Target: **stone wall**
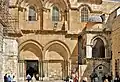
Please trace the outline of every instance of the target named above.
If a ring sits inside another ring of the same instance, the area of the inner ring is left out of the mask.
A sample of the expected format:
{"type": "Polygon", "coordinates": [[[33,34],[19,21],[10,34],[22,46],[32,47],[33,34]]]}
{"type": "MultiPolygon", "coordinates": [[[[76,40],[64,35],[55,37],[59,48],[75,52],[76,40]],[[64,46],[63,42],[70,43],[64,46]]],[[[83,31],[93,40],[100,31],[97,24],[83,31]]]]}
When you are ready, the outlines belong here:
{"type": "Polygon", "coordinates": [[[3,82],[3,74],[4,76],[3,71],[3,59],[4,61],[3,56],[3,34],[2,30],[3,32],[3,27],[1,23],[0,24],[0,81],[3,82]]]}
{"type": "Polygon", "coordinates": [[[14,75],[15,75],[16,80],[17,78],[18,64],[18,45],[15,39],[7,38],[6,40],[4,37],[3,42],[4,42],[3,45],[3,74],[14,75]]]}
{"type": "MultiPolygon", "coordinates": [[[[119,16],[115,18],[112,26],[112,69],[114,77],[115,75],[115,60],[116,60],[120,59],[120,55],[119,57],[120,53],[120,43],[119,45],[120,39],[120,32],[119,34],[120,30],[120,16],[119,16]]],[[[118,64],[118,66],[119,66],[119,65],[118,64]]],[[[119,69],[118,70],[119,72],[119,69]]]]}

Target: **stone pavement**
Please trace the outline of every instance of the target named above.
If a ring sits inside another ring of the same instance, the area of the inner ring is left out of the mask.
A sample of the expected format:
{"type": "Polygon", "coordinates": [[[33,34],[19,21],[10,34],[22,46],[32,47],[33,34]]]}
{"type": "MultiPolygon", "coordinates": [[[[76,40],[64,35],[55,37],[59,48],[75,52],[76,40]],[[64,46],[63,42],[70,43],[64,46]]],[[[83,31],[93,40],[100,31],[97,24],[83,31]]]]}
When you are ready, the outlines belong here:
{"type": "Polygon", "coordinates": [[[51,81],[39,81],[42,82],[66,82],[62,80],[53,80],[51,81]]]}
{"type": "MultiPolygon", "coordinates": [[[[35,81],[38,82],[64,82],[66,81],[60,80],[53,80],[49,81],[45,80],[47,81],[35,81]]],[[[26,80],[25,82],[27,82],[26,80]]],[[[32,82],[31,80],[30,82],[32,82]]]]}

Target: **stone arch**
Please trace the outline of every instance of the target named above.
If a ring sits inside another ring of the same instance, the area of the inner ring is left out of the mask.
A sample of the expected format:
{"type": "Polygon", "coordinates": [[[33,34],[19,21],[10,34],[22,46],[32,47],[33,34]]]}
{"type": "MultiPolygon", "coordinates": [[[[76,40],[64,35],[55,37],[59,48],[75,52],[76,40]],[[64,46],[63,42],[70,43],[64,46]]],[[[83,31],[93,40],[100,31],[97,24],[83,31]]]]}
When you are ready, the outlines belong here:
{"type": "Polygon", "coordinates": [[[83,4],[78,7],[78,9],[80,14],[79,18],[80,17],[80,20],[81,22],[87,22],[89,18],[90,15],[91,9],[89,5],[86,4],[83,4]],[[85,9],[87,13],[85,13],[85,9]],[[82,16],[82,15],[84,15],[82,16]],[[83,11],[82,10],[83,10],[83,11]],[[85,17],[84,17],[85,16],[85,17]],[[87,19],[86,18],[87,18],[87,19]],[[86,19],[86,20],[85,20],[86,19]]]}
{"type": "Polygon", "coordinates": [[[98,36],[94,36],[91,40],[90,45],[93,45],[95,39],[100,38],[102,40],[103,40],[105,47],[108,45],[108,41],[107,41],[106,37],[105,37],[102,35],[96,35],[98,36]]]}
{"type": "Polygon", "coordinates": [[[100,64],[96,66],[93,70],[94,72],[99,66],[103,66],[104,67],[108,70],[110,69],[107,68],[108,67],[103,64],[100,64]]]}
{"type": "Polygon", "coordinates": [[[20,43],[18,47],[19,49],[20,52],[22,48],[25,44],[29,43],[32,43],[38,46],[39,46],[40,49],[43,50],[43,46],[38,42],[32,39],[28,39],[30,40],[27,40],[23,42],[21,44],[20,43]]]}
{"type": "Polygon", "coordinates": [[[88,8],[89,11],[92,12],[92,10],[90,6],[86,4],[82,4],[77,8],[81,10],[82,7],[84,7],[88,8]]]}
{"type": "Polygon", "coordinates": [[[93,55],[93,49],[95,40],[100,39],[102,39],[100,40],[104,43],[103,44],[105,51],[104,49],[105,54],[104,52],[104,57],[101,58],[104,58],[108,56],[108,50],[107,46],[108,48],[108,43],[106,39],[103,35],[96,35],[98,36],[94,36],[91,40],[90,44],[92,48],[92,57],[93,55]]]}
{"type": "Polygon", "coordinates": [[[19,60],[18,58],[19,62],[19,69],[20,77],[24,77],[24,79],[26,75],[29,74],[32,76],[35,74],[35,75],[38,74],[39,74],[41,78],[43,74],[43,64],[42,59],[43,61],[42,50],[43,48],[41,44],[38,44],[40,43],[34,40],[30,39],[31,40],[27,40],[21,43],[21,45],[20,43],[18,47],[19,51],[19,60]]]}
{"type": "Polygon", "coordinates": [[[21,58],[21,53],[25,51],[29,51],[36,55],[41,61],[42,59],[42,49],[43,49],[42,45],[40,45],[37,41],[33,40],[29,40],[25,41],[23,43],[19,44],[18,48],[19,50],[19,58],[21,58]]]}
{"type": "Polygon", "coordinates": [[[68,55],[68,58],[67,59],[69,60],[71,53],[69,47],[63,42],[59,40],[54,40],[49,42],[48,42],[45,47],[43,52],[45,53],[46,50],[50,48],[51,45],[57,44],[63,47],[66,51],[68,55]]]}
{"type": "Polygon", "coordinates": [[[36,11],[36,20],[40,20],[40,29],[43,29],[43,4],[42,0],[18,0],[16,4],[17,5],[19,6],[21,12],[22,11],[23,12],[24,10],[25,14],[25,20],[28,20],[29,12],[28,13],[29,9],[29,6],[34,6],[36,11]]]}
{"type": "MultiPolygon", "coordinates": [[[[65,79],[68,75],[69,68],[68,70],[69,66],[69,61],[70,53],[68,47],[65,45],[66,44],[58,40],[53,40],[55,41],[51,41],[47,43],[44,49],[44,56],[43,61],[48,64],[47,65],[45,68],[48,67],[48,70],[46,69],[45,73],[46,71],[45,76],[47,74],[48,77],[52,76],[51,72],[52,73],[56,74],[56,77],[57,75],[59,79],[65,79]],[[55,71],[57,72],[54,72],[55,71]]],[[[53,77],[55,78],[54,75],[53,77]]]]}
{"type": "Polygon", "coordinates": [[[104,58],[105,56],[105,48],[103,40],[99,39],[101,38],[96,38],[94,41],[94,43],[92,47],[92,57],[99,58],[104,58]]]}
{"type": "Polygon", "coordinates": [[[52,9],[50,8],[54,5],[58,7],[61,11],[66,11],[64,10],[68,9],[68,7],[67,2],[66,2],[63,0],[48,0],[44,3],[44,7],[50,9],[52,9]]]}
{"type": "Polygon", "coordinates": [[[17,3],[17,5],[22,6],[26,6],[32,4],[33,6],[33,4],[38,6],[39,7],[43,7],[42,1],[40,0],[34,0],[36,1],[30,0],[18,0],[17,3]],[[23,5],[25,4],[23,3],[29,3],[27,4],[23,5]]]}
{"type": "Polygon", "coordinates": [[[103,77],[110,72],[109,71],[109,70],[107,66],[103,64],[100,64],[98,65],[94,68],[92,73],[91,76],[91,80],[94,81],[97,79],[100,81],[98,82],[103,82],[103,77]]]}

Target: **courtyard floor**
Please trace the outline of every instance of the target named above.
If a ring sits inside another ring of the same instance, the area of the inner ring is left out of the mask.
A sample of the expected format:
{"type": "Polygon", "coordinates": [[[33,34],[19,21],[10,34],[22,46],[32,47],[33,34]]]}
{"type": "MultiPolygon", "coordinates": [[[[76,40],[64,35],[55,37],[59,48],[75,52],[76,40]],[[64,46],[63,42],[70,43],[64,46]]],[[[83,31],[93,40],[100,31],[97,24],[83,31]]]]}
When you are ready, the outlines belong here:
{"type": "MultiPolygon", "coordinates": [[[[66,82],[62,80],[53,80],[51,81],[35,81],[38,82],[66,82]]],[[[32,82],[34,81],[29,81],[31,82],[32,82]]],[[[24,81],[27,82],[28,82],[28,81],[24,81]]]]}

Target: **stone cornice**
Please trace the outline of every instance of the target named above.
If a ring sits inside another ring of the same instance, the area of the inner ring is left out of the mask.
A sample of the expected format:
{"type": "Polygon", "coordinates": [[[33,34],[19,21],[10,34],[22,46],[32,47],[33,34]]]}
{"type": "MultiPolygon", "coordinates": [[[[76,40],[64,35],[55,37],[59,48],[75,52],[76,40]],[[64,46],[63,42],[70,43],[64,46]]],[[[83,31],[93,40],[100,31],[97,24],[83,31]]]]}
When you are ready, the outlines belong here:
{"type": "Polygon", "coordinates": [[[9,8],[19,8],[15,5],[10,5],[9,8]]]}
{"type": "Polygon", "coordinates": [[[85,31],[85,33],[92,33],[90,34],[102,33],[102,34],[105,33],[110,33],[111,35],[111,31],[85,31]]]}
{"type": "Polygon", "coordinates": [[[111,60],[110,56],[109,58],[86,58],[86,60],[111,60]]]}
{"type": "Polygon", "coordinates": [[[78,3],[82,3],[80,2],[84,3],[97,4],[98,5],[102,4],[102,0],[78,0],[78,3]]]}
{"type": "Polygon", "coordinates": [[[58,31],[50,30],[21,30],[23,34],[35,33],[36,34],[66,34],[67,32],[63,30],[58,31]]]}
{"type": "Polygon", "coordinates": [[[64,37],[69,38],[73,38],[71,37],[75,38],[78,38],[79,34],[66,34],[66,36],[64,37]]]}
{"type": "Polygon", "coordinates": [[[20,33],[7,33],[3,34],[6,35],[10,37],[21,37],[23,35],[20,33]]]}
{"type": "MultiPolygon", "coordinates": [[[[100,11],[95,11],[91,10],[90,13],[95,13],[102,14],[104,12],[100,11]]],[[[79,8],[74,7],[70,7],[71,10],[74,10],[79,11],[79,8]]]]}

